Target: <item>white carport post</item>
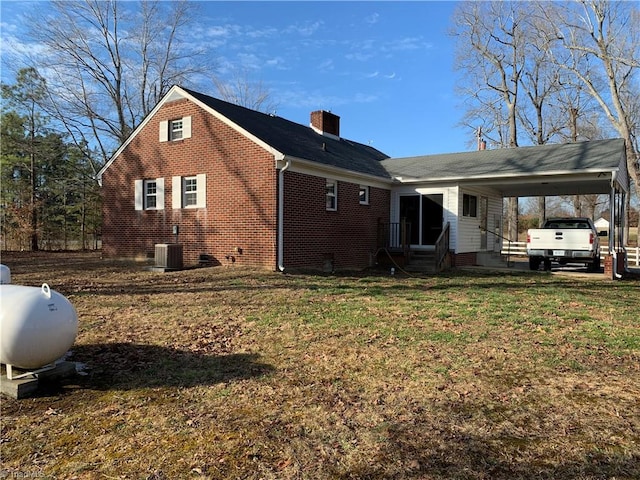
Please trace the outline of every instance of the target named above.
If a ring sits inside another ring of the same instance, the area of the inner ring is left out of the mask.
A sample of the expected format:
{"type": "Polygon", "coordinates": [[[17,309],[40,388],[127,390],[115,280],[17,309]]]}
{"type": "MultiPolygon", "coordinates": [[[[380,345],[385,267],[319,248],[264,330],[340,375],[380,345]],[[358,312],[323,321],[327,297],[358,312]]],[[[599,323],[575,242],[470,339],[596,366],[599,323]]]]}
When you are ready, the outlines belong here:
{"type": "Polygon", "coordinates": [[[624,254],[624,265],[623,269],[627,271],[627,262],[625,244],[625,221],[624,209],[626,198],[626,193],[623,188],[618,189],[617,178],[616,172],[613,172],[611,181],[610,202],[609,248],[609,255],[613,255],[612,270],[613,278],[621,278],[621,274],[618,270],[618,254],[624,254]]]}

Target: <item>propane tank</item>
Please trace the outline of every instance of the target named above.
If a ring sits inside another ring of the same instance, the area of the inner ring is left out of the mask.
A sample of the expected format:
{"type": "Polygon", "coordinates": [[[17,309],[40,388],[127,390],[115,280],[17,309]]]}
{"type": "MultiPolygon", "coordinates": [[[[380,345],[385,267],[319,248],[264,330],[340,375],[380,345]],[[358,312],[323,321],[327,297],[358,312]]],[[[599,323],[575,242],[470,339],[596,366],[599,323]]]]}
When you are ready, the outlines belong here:
{"type": "Polygon", "coordinates": [[[68,299],[45,284],[40,287],[35,287],[0,284],[0,363],[6,364],[24,369],[36,369],[54,362],[62,357],[74,343],[78,328],[78,320],[76,311],[68,299]]]}
{"type": "Polygon", "coordinates": [[[0,264],[0,284],[10,284],[11,282],[11,275],[9,267],[3,264],[0,264]]]}

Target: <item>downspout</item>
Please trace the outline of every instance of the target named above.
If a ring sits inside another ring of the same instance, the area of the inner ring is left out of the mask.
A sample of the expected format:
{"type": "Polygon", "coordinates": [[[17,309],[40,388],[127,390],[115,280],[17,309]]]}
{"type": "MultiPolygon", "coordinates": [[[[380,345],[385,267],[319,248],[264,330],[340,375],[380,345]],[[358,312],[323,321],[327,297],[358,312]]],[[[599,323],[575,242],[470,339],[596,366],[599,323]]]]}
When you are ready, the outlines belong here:
{"type": "Polygon", "coordinates": [[[278,176],[278,223],[277,246],[277,267],[280,272],[284,272],[284,235],[283,231],[284,223],[284,173],[291,165],[291,160],[287,159],[286,163],[280,170],[278,176]]]}

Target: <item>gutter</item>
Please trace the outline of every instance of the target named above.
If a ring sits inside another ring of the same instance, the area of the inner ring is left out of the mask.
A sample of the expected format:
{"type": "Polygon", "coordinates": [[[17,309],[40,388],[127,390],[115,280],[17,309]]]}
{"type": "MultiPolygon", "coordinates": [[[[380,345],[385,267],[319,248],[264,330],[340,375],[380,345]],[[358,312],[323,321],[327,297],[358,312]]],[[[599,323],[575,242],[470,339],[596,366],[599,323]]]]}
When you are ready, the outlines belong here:
{"type": "Polygon", "coordinates": [[[284,173],[291,165],[291,159],[287,159],[285,165],[280,170],[278,174],[278,215],[277,254],[277,267],[280,272],[284,272],[285,269],[284,264],[284,235],[283,231],[284,221],[284,173]]]}

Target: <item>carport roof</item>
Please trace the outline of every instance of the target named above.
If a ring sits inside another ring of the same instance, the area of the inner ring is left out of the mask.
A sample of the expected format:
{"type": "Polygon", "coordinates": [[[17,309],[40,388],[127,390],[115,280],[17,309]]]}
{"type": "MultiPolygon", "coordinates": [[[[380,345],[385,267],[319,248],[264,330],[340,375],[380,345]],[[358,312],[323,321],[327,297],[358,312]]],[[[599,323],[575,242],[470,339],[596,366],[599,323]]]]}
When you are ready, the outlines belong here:
{"type": "Polygon", "coordinates": [[[624,139],[610,139],[595,141],[478,151],[388,159],[380,162],[392,176],[403,183],[442,184],[447,182],[488,187],[498,190],[504,196],[529,196],[610,193],[613,180],[623,190],[628,191],[628,178],[625,157],[624,139]]]}

